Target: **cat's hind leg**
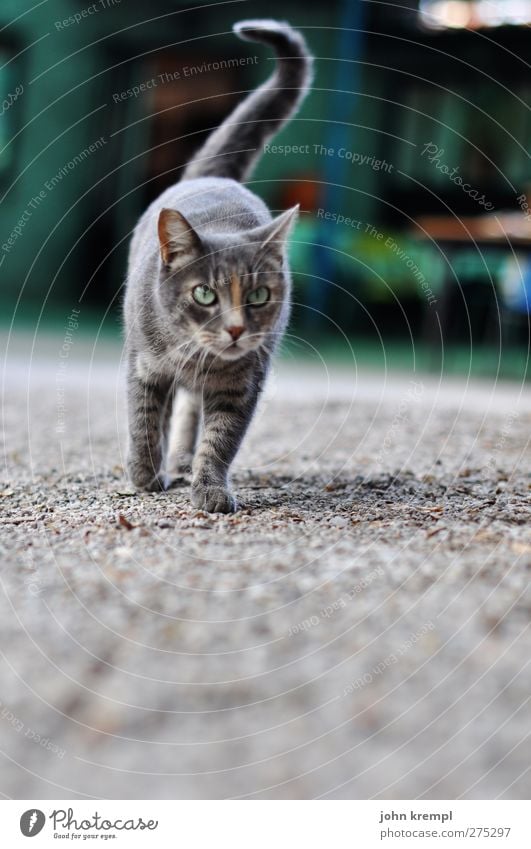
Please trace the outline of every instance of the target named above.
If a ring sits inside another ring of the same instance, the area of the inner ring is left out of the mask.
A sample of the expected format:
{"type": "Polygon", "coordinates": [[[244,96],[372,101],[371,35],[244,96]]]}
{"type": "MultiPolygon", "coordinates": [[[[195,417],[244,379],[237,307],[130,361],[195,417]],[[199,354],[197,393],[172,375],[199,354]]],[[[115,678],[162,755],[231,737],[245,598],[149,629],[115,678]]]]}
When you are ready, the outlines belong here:
{"type": "Polygon", "coordinates": [[[197,441],[200,421],[201,407],[200,397],[180,387],[177,391],[174,403],[173,415],[169,431],[168,449],[166,465],[166,472],[171,477],[180,477],[191,474],[192,462],[197,441]]]}

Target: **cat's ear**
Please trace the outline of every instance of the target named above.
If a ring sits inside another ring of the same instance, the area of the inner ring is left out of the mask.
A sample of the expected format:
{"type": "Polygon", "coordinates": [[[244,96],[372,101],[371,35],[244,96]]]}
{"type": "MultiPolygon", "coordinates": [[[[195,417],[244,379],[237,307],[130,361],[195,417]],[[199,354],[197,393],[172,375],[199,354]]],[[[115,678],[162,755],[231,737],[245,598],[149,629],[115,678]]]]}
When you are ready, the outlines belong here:
{"type": "Polygon", "coordinates": [[[281,256],[292,228],[298,216],[299,209],[300,205],[298,204],[277,217],[270,223],[255,229],[251,232],[253,240],[258,242],[260,251],[267,249],[281,256]]]}
{"type": "Polygon", "coordinates": [[[168,209],[162,209],[159,215],[158,224],[158,234],[162,261],[166,267],[175,270],[184,266],[193,261],[201,252],[201,241],[197,233],[182,214],[176,210],[168,209]]]}

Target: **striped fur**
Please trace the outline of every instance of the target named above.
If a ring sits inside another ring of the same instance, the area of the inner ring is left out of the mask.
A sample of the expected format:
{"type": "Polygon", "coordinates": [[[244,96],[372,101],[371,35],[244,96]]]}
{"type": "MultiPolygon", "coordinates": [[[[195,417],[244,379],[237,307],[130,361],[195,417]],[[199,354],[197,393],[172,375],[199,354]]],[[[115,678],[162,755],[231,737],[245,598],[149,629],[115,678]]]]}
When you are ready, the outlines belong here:
{"type": "Polygon", "coordinates": [[[286,25],[269,20],[238,23],[234,29],[243,37],[272,45],[280,57],[273,77],[248,97],[208,140],[186,169],[183,180],[165,191],[145,212],[135,230],[131,244],[124,310],[128,372],[127,383],[129,430],[128,470],[134,485],[149,490],[165,489],[171,479],[192,471],[192,501],[197,507],[213,512],[231,512],[238,507],[229,485],[229,469],[252,417],[274,351],[286,327],[289,315],[291,281],[286,256],[286,244],[298,207],[273,218],[261,200],[235,180],[245,178],[258,156],[258,147],[284,124],[299,104],[309,85],[311,62],[301,35],[286,25]],[[207,286],[212,303],[198,302],[198,289],[207,286]],[[252,146],[254,150],[243,154],[234,152],[252,146]],[[257,291],[262,302],[256,303],[257,291]]]}

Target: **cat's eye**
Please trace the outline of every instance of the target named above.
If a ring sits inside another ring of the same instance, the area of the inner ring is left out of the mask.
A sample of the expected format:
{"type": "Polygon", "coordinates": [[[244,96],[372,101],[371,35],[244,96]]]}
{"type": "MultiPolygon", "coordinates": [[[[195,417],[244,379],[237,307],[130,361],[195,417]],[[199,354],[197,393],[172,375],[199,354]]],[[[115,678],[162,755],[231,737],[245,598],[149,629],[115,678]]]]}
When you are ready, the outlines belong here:
{"type": "Polygon", "coordinates": [[[261,286],[248,293],[247,299],[247,303],[252,306],[259,306],[264,305],[268,301],[270,296],[270,292],[268,288],[264,286],[261,286]]]}
{"type": "Polygon", "coordinates": [[[193,289],[192,294],[195,301],[199,304],[205,306],[211,306],[216,302],[217,298],[216,294],[212,288],[206,284],[200,284],[193,289]]]}

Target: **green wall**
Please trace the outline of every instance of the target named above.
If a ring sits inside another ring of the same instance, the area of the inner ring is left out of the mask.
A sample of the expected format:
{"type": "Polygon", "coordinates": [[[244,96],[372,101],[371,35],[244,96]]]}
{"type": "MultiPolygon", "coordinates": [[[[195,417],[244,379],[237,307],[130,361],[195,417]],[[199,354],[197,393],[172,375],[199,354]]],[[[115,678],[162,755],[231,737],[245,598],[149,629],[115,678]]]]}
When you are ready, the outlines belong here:
{"type": "MultiPolygon", "coordinates": [[[[28,11],[25,2],[3,0],[0,10],[0,48],[5,66],[0,77],[4,95],[23,85],[24,91],[0,119],[0,138],[7,139],[0,157],[0,245],[8,246],[0,251],[0,304],[4,318],[10,318],[19,298],[18,319],[48,303],[47,311],[75,304],[83,291],[85,303],[107,304],[118,297],[123,279],[128,233],[142,210],[141,194],[137,189],[145,149],[149,144],[149,122],[144,120],[149,100],[137,98],[116,106],[111,95],[143,77],[144,68],[157,51],[184,39],[204,38],[205,57],[232,49],[231,24],[248,11],[243,4],[221,3],[204,13],[174,13],[188,4],[145,3],[126,0],[97,0],[80,22],[60,23],[91,4],[55,0],[28,11]],[[100,269],[96,266],[109,250],[112,254],[100,269]]],[[[298,2],[284,3],[276,11],[270,3],[252,3],[252,16],[276,14],[303,28],[317,59],[315,89],[296,120],[275,140],[280,144],[310,144],[311,156],[265,156],[256,172],[254,188],[273,204],[278,201],[282,181],[298,176],[322,179],[323,158],[313,154],[313,145],[326,142],[331,132],[326,122],[337,77],[337,32],[332,29],[339,17],[335,3],[324,8],[298,2]]],[[[265,61],[245,67],[242,88],[254,86],[266,77],[272,65],[267,49],[234,41],[234,55],[246,55],[255,48],[265,61]]],[[[354,99],[344,96],[337,120],[354,120],[354,99]]],[[[355,180],[370,192],[374,175],[366,168],[355,180]]],[[[348,201],[356,207],[371,200],[348,196],[348,201]]]]}

